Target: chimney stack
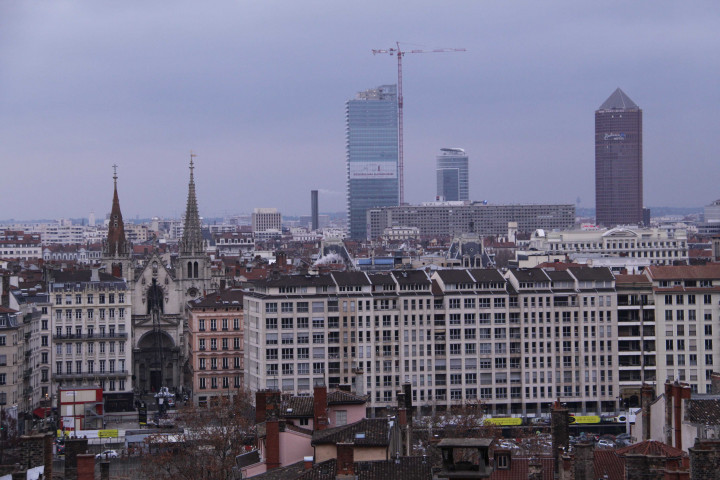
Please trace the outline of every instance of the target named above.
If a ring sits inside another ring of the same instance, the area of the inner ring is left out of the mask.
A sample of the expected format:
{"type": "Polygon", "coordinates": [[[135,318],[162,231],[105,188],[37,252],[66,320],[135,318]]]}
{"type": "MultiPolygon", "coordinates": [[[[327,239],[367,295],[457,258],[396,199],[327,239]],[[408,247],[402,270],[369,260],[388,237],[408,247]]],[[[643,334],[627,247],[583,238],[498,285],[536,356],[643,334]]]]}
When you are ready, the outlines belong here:
{"type": "Polygon", "coordinates": [[[554,403],[551,413],[551,430],[554,467],[555,471],[560,471],[560,461],[561,451],[567,451],[569,444],[569,412],[567,408],[561,404],[559,400],[554,403]]]}
{"type": "Polygon", "coordinates": [[[327,388],[323,385],[316,385],[314,388],[314,430],[323,430],[327,428],[328,421],[327,414],[327,388]]]}
{"type": "Polygon", "coordinates": [[[265,444],[266,450],[265,454],[266,458],[266,469],[269,470],[280,467],[279,425],[279,421],[275,418],[266,420],[265,424],[266,428],[266,437],[265,444]]]}
{"type": "Polygon", "coordinates": [[[594,443],[586,442],[588,443],[579,443],[575,445],[575,463],[574,468],[575,480],[595,480],[596,478],[594,468],[594,443]]]}
{"type": "MultiPolygon", "coordinates": [[[[654,393],[654,389],[651,385],[643,383],[641,388],[642,424],[642,437],[643,441],[650,440],[651,411],[651,404],[653,400],[654,393]]],[[[625,415],[629,415],[628,411],[625,415]]]]}
{"type": "Polygon", "coordinates": [[[337,449],[337,454],[336,465],[337,469],[336,473],[338,477],[347,476],[351,477],[355,475],[354,466],[354,451],[353,453],[354,443],[338,443],[336,447],[337,449]]]}
{"type": "Polygon", "coordinates": [[[314,460],[313,456],[306,456],[303,458],[304,462],[304,468],[305,470],[309,470],[312,469],[314,460]]]}
{"type": "Polygon", "coordinates": [[[711,377],[711,393],[714,395],[720,395],[720,373],[718,372],[712,372],[711,377]]]}

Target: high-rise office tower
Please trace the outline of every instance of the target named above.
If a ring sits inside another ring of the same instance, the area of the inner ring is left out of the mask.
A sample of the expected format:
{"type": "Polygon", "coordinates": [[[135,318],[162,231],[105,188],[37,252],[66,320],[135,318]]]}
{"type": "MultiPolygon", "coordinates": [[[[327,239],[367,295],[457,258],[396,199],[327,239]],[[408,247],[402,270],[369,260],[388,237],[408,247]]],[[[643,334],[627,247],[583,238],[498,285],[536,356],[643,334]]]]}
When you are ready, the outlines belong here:
{"type": "Polygon", "coordinates": [[[346,104],[347,186],[347,205],[349,236],[354,239],[366,239],[366,211],[372,207],[398,205],[399,199],[398,168],[398,110],[396,85],[385,85],[360,92],[346,104]]]}
{"type": "Polygon", "coordinates": [[[596,223],[609,227],[625,224],[637,224],[643,222],[642,118],[642,111],[619,87],[600,107],[595,113],[595,172],[596,194],[596,223]]]}
{"type": "Polygon", "coordinates": [[[311,227],[313,231],[317,231],[319,227],[318,190],[311,190],[311,227]]]}
{"type": "Polygon", "coordinates": [[[437,199],[447,201],[465,201],[469,200],[469,180],[468,157],[464,150],[460,148],[441,148],[441,154],[436,157],[437,165],[437,199]]]}

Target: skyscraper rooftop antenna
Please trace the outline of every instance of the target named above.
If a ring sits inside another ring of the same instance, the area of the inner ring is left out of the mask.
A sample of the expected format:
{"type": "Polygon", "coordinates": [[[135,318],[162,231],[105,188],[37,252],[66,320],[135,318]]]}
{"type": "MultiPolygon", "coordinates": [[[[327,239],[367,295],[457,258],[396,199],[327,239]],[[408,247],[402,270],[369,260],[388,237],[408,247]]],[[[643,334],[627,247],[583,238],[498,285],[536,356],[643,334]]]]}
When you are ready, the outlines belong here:
{"type": "Polygon", "coordinates": [[[402,60],[403,56],[409,53],[434,53],[463,52],[467,50],[464,48],[442,48],[427,50],[402,50],[400,46],[400,42],[396,42],[396,48],[382,49],[372,49],[373,55],[386,53],[392,56],[393,55],[397,56],[398,64],[397,98],[398,108],[398,172],[399,194],[399,203],[404,205],[404,157],[403,134],[403,104],[402,81],[402,60]]]}

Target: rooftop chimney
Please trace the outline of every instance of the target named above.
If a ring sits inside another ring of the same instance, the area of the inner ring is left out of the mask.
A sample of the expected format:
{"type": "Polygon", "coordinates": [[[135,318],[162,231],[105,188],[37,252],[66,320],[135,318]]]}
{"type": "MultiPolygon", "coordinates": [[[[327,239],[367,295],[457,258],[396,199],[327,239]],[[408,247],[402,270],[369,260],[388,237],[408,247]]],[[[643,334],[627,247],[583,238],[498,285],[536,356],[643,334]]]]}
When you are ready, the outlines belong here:
{"type": "MultiPolygon", "coordinates": [[[[654,393],[654,389],[651,385],[643,383],[641,389],[642,422],[642,437],[643,441],[650,440],[651,411],[651,404],[653,400],[654,393]]],[[[630,412],[626,412],[627,415],[630,412]]]]}
{"type": "Polygon", "coordinates": [[[561,451],[567,451],[569,444],[569,412],[567,408],[557,400],[554,404],[551,413],[551,429],[554,466],[555,471],[559,471],[560,465],[560,459],[561,451]]]}
{"type": "Polygon", "coordinates": [[[336,471],[337,476],[354,476],[354,450],[353,452],[354,444],[352,443],[338,443],[336,447],[337,448],[336,471]]]}
{"type": "Polygon", "coordinates": [[[316,385],[314,388],[314,430],[323,430],[327,428],[328,421],[327,414],[327,388],[323,385],[316,385]]]}
{"type": "Polygon", "coordinates": [[[712,372],[711,377],[711,393],[714,395],[720,395],[720,373],[718,372],[712,372]]]}
{"type": "Polygon", "coordinates": [[[265,454],[266,458],[266,469],[269,470],[280,467],[279,422],[277,419],[273,419],[265,421],[266,429],[266,435],[265,444],[266,450],[265,454]]]}

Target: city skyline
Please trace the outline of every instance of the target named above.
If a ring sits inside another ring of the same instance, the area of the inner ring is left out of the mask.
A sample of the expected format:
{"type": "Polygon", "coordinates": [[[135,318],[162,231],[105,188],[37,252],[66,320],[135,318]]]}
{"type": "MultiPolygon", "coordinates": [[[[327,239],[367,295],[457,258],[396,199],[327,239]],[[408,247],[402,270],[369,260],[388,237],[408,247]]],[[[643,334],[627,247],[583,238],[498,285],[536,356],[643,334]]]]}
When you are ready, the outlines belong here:
{"type": "Polygon", "coordinates": [[[343,101],[367,86],[396,83],[395,59],[372,55],[371,49],[392,47],[395,41],[424,43],[416,48],[453,47],[468,49],[459,55],[409,55],[404,63],[406,202],[431,201],[435,183],[433,155],[439,145],[461,145],[473,154],[479,166],[471,171],[472,199],[501,203],[573,203],[580,196],[580,208],[594,208],[593,124],[588,115],[609,92],[622,86],[644,110],[645,205],[703,206],[720,197],[712,181],[720,172],[720,165],[714,158],[720,146],[712,127],[718,123],[715,47],[719,6],[708,1],[688,6],[666,2],[645,6],[614,2],[590,6],[561,1],[550,5],[487,3],[480,5],[438,5],[428,2],[409,12],[401,4],[323,5],[319,1],[273,7],[221,1],[211,12],[186,1],[170,6],[97,2],[90,6],[59,2],[50,5],[3,3],[0,34],[0,124],[3,165],[0,188],[13,205],[4,207],[0,218],[32,219],[87,216],[93,210],[100,219],[107,211],[111,164],[118,163],[118,187],[126,217],[180,216],[185,206],[183,172],[191,148],[197,153],[199,213],[206,218],[271,205],[288,215],[308,214],[307,190],[318,189],[324,211],[343,211],[345,200],[343,101]]]}

